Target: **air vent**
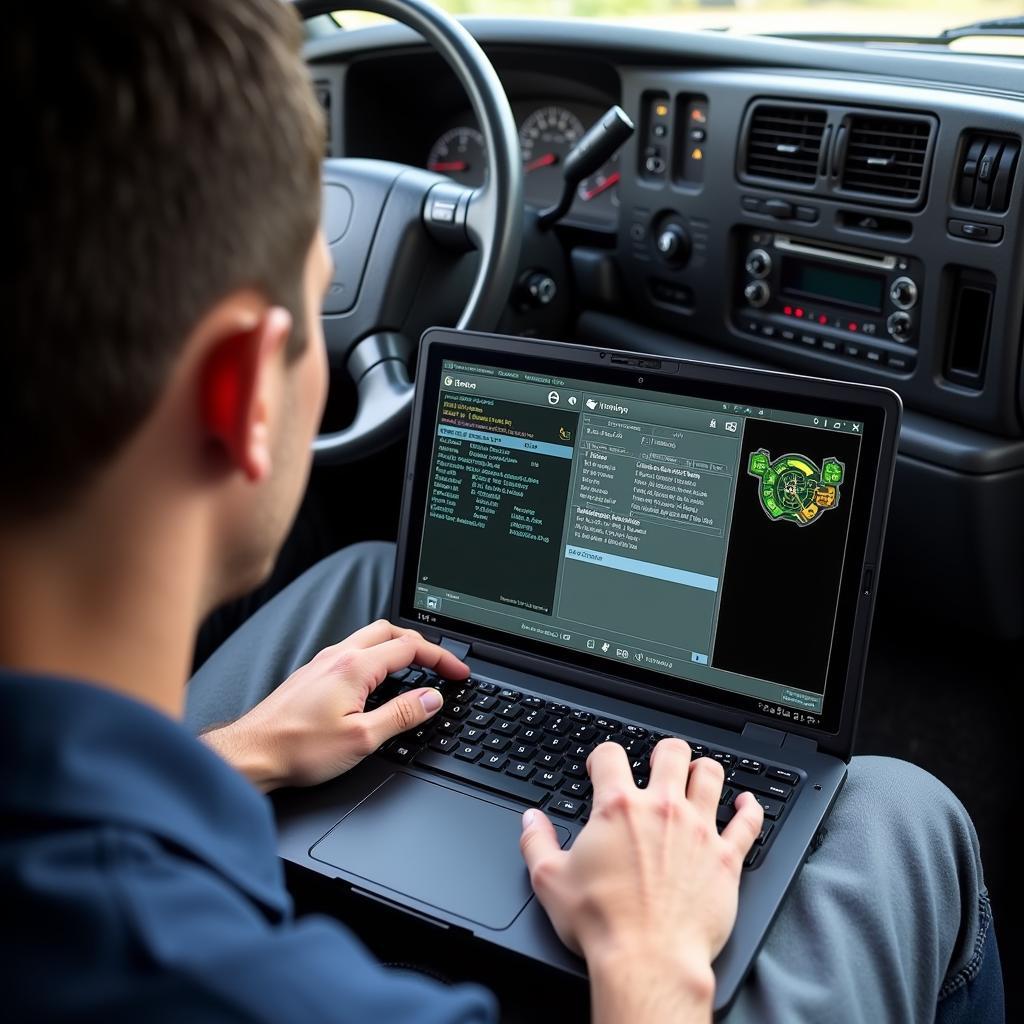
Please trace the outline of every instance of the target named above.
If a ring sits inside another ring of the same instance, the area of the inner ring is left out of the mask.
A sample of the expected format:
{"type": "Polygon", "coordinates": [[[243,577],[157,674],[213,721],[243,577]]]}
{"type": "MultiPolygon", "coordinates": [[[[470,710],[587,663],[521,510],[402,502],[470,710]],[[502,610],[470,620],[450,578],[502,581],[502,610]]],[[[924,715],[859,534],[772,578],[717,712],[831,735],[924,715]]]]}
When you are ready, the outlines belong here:
{"type": "Polygon", "coordinates": [[[926,165],[929,154],[932,127],[930,121],[914,119],[896,119],[866,115],[851,115],[846,119],[847,137],[841,184],[842,190],[880,197],[904,203],[915,203],[923,196],[926,165]]]}
{"type": "Polygon", "coordinates": [[[746,173],[751,176],[804,185],[813,185],[817,178],[820,152],[827,112],[821,109],[761,104],[756,107],[750,119],[746,143],[746,173]]]}
{"type": "Polygon", "coordinates": [[[1015,172],[1020,152],[1020,140],[1016,138],[979,133],[972,133],[965,138],[958,169],[956,189],[956,201],[958,205],[980,211],[1000,213],[1007,210],[1015,172]]]}

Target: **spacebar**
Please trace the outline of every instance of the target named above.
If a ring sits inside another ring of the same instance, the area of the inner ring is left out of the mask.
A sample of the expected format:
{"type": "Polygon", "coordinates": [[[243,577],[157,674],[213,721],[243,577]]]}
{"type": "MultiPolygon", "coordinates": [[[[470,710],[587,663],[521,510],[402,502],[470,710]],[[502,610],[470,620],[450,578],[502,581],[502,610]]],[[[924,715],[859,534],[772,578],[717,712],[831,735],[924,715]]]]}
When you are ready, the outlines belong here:
{"type": "Polygon", "coordinates": [[[549,791],[533,784],[512,778],[508,775],[455,759],[449,754],[424,749],[414,760],[414,765],[433,769],[439,772],[534,805],[539,804],[549,791]]]}

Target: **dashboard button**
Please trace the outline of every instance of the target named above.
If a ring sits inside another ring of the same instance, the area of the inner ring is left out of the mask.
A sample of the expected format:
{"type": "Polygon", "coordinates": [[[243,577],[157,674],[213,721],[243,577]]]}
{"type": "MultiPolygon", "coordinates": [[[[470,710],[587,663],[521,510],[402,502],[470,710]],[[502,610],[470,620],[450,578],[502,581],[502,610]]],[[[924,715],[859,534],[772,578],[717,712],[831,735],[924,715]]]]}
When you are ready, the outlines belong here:
{"type": "Polygon", "coordinates": [[[835,339],[829,338],[824,338],[821,342],[821,346],[824,351],[834,352],[838,351],[839,344],[835,339]]]}
{"type": "Polygon", "coordinates": [[[763,324],[761,330],[763,337],[772,338],[776,336],[777,330],[775,326],[770,324],[763,324]]]}
{"type": "Polygon", "coordinates": [[[1003,227],[999,225],[994,225],[951,218],[948,222],[948,232],[955,236],[972,240],[993,243],[1000,241],[1003,235],[1003,227]]]}
{"type": "Polygon", "coordinates": [[[818,211],[813,207],[798,205],[795,209],[795,216],[797,220],[811,223],[817,221],[818,217],[818,211]]]}
{"type": "Polygon", "coordinates": [[[851,358],[863,358],[863,348],[859,345],[847,343],[844,347],[844,354],[851,358]]]}
{"type": "Polygon", "coordinates": [[[817,336],[809,334],[801,334],[799,339],[801,343],[809,347],[817,347],[819,343],[819,340],[817,336]]]}
{"type": "Polygon", "coordinates": [[[764,211],[774,217],[780,219],[791,219],[794,215],[794,211],[793,204],[784,200],[774,199],[764,200],[763,207],[764,211]]]}
{"type": "Polygon", "coordinates": [[[630,236],[634,242],[644,242],[647,236],[647,230],[645,225],[641,223],[635,223],[630,226],[630,236]]]}
{"type": "Polygon", "coordinates": [[[877,364],[881,363],[882,357],[882,353],[876,350],[868,349],[865,354],[867,361],[873,363],[877,364]]]}
{"type": "Polygon", "coordinates": [[[886,365],[891,369],[903,372],[908,372],[914,369],[915,364],[915,360],[907,356],[891,354],[887,356],[886,365]]]}
{"type": "Polygon", "coordinates": [[[796,340],[796,333],[793,329],[783,328],[780,332],[780,337],[786,341],[792,341],[796,340]]]}
{"type": "Polygon", "coordinates": [[[747,195],[741,196],[741,205],[743,209],[754,212],[761,212],[762,204],[762,200],[757,197],[747,195]]]}

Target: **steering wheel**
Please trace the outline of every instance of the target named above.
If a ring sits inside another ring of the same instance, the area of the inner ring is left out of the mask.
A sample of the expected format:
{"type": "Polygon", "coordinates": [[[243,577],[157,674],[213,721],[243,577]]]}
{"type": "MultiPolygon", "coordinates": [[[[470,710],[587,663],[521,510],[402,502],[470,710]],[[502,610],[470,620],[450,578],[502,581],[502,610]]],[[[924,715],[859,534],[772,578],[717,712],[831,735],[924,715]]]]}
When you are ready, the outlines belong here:
{"type": "MultiPolygon", "coordinates": [[[[484,139],[488,170],[486,183],[478,190],[464,187],[443,176],[408,165],[372,159],[328,159],[324,161],[322,223],[334,263],[334,277],[321,311],[331,369],[345,369],[356,385],[358,403],[353,423],[340,431],[322,434],[314,440],[314,458],[317,465],[347,463],[371,454],[397,440],[406,430],[414,393],[406,363],[415,343],[400,333],[422,273],[440,247],[458,251],[479,250],[479,265],[466,303],[456,327],[493,331],[509,297],[518,263],[522,236],[522,165],[516,127],[504,90],[488,58],[465,28],[427,0],[353,0],[346,8],[385,15],[419,32],[451,68],[466,91],[484,139]]],[[[306,19],[339,9],[338,0],[294,0],[297,11],[306,19]]]]}

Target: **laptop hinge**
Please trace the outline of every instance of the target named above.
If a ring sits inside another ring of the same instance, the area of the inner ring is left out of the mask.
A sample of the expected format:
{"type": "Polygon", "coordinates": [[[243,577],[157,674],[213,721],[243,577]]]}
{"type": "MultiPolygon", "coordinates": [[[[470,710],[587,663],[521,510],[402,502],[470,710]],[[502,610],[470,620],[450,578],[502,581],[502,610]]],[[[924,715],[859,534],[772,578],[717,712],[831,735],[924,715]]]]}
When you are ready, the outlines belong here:
{"type": "Polygon", "coordinates": [[[460,660],[465,660],[471,649],[471,645],[465,642],[442,636],[439,642],[439,646],[453,655],[460,660]]]}
{"type": "Polygon", "coordinates": [[[817,752],[817,742],[809,738],[789,733],[757,723],[747,722],[742,731],[742,736],[770,746],[780,748],[784,746],[790,751],[796,752],[798,750],[817,752]]]}

